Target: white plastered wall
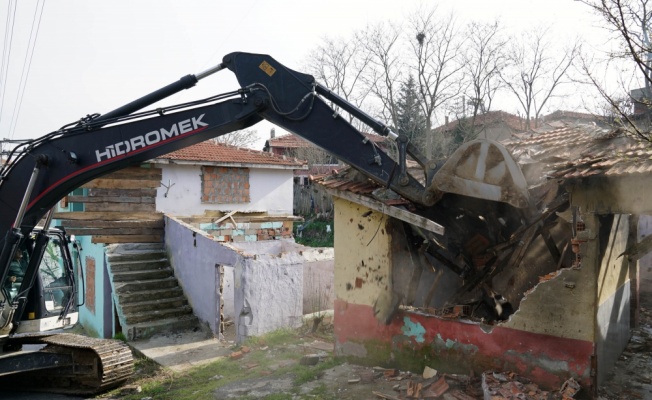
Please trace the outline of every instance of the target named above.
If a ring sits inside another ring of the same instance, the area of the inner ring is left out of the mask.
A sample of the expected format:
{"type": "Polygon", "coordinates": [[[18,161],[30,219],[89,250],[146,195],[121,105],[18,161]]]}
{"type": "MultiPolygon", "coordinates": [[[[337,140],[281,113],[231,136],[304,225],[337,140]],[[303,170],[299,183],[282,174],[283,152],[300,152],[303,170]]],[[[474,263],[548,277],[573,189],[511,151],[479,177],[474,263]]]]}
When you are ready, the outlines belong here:
{"type": "Polygon", "coordinates": [[[264,211],[270,214],[293,215],[293,169],[273,169],[249,168],[250,202],[241,204],[207,204],[201,202],[201,166],[195,165],[159,164],[162,169],[162,185],[158,188],[156,203],[157,211],[179,216],[185,216],[202,214],[205,210],[234,211],[264,211]]]}

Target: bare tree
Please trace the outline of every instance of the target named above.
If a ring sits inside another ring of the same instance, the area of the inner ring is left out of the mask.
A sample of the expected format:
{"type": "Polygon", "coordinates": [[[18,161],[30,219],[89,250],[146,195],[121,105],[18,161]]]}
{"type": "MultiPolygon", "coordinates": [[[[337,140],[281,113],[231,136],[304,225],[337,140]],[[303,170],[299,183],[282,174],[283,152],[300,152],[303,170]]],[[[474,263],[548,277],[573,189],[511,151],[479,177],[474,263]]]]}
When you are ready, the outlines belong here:
{"type": "Polygon", "coordinates": [[[497,92],[504,86],[500,78],[500,74],[506,65],[506,55],[503,49],[508,41],[501,35],[499,23],[495,22],[486,24],[472,22],[467,25],[464,35],[467,39],[463,54],[463,71],[465,75],[466,86],[466,100],[462,105],[462,116],[458,115],[459,125],[457,129],[457,143],[473,139],[480,133],[476,127],[476,116],[490,111],[493,100],[497,92]],[[470,115],[466,114],[470,107],[470,115]]]}
{"type": "Polygon", "coordinates": [[[232,132],[212,139],[214,142],[240,147],[252,147],[256,143],[258,139],[257,135],[257,131],[252,129],[241,130],[232,132]]]}
{"type": "Polygon", "coordinates": [[[461,56],[464,39],[460,34],[454,14],[440,15],[435,8],[427,10],[419,10],[411,15],[409,19],[411,39],[409,43],[412,53],[423,111],[427,119],[427,131],[431,131],[434,114],[441,106],[460,94],[463,85],[462,74],[463,65],[461,56]]]}
{"type": "Polygon", "coordinates": [[[542,111],[550,99],[556,96],[561,86],[570,82],[568,72],[580,50],[579,42],[576,42],[562,51],[557,52],[552,45],[547,28],[523,33],[522,38],[512,38],[513,45],[508,54],[508,67],[501,73],[501,77],[506,86],[516,97],[526,120],[525,128],[529,130],[536,127],[542,111]],[[535,122],[533,127],[531,123],[532,118],[535,122]]]}
{"type": "MultiPolygon", "coordinates": [[[[370,55],[363,47],[359,46],[353,41],[326,37],[318,47],[311,52],[306,63],[306,70],[310,73],[321,83],[354,105],[360,107],[369,94],[369,88],[362,84],[363,75],[369,64],[370,55]]],[[[353,122],[353,117],[348,115],[349,122],[353,122]]]]}
{"type": "Polygon", "coordinates": [[[464,69],[470,86],[469,90],[472,101],[472,117],[489,111],[495,95],[502,86],[499,73],[505,68],[506,56],[503,49],[507,42],[505,38],[501,36],[498,22],[483,24],[473,22],[468,25],[465,35],[468,39],[465,47],[464,60],[464,69]]]}
{"type": "MultiPolygon", "coordinates": [[[[605,27],[611,34],[612,39],[616,41],[615,51],[608,51],[605,69],[617,64],[619,72],[617,79],[619,87],[615,90],[608,85],[604,80],[597,78],[593,60],[587,57],[583,57],[580,67],[586,82],[591,83],[610,108],[617,116],[616,121],[629,128],[640,138],[652,142],[652,135],[635,119],[639,116],[632,114],[631,105],[635,104],[637,108],[648,109],[652,108],[652,45],[650,41],[650,25],[652,21],[652,2],[648,0],[578,0],[593,9],[606,23],[605,27]],[[628,74],[629,65],[633,67],[635,73],[628,74]]],[[[649,118],[650,112],[641,113],[649,118]]]]}
{"type": "Polygon", "coordinates": [[[391,121],[391,126],[397,126],[398,116],[397,102],[400,84],[404,79],[404,55],[401,48],[401,27],[390,23],[380,23],[376,25],[369,26],[364,30],[356,34],[356,41],[365,51],[370,56],[367,69],[364,75],[364,81],[366,85],[381,105],[380,113],[385,121],[391,121]]]}

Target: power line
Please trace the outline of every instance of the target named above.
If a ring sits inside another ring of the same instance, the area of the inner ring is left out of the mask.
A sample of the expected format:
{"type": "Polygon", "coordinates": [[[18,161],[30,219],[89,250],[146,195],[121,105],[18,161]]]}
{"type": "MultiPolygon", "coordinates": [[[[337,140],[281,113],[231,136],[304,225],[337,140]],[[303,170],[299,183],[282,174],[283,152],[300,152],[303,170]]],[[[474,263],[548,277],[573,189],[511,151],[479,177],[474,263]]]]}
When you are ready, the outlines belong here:
{"type": "Polygon", "coordinates": [[[3,52],[2,68],[0,71],[0,85],[2,85],[2,91],[0,94],[0,122],[2,119],[2,114],[4,106],[5,93],[7,84],[7,78],[9,67],[9,62],[11,55],[15,17],[17,6],[17,2],[10,0],[8,8],[7,21],[7,25],[5,31],[4,45],[3,52]],[[13,3],[13,14],[10,10],[13,3]]]}
{"type": "Polygon", "coordinates": [[[20,80],[19,88],[10,124],[10,133],[9,137],[13,138],[21,108],[25,90],[27,85],[31,64],[36,46],[37,39],[45,3],[45,0],[38,0],[36,5],[28,42],[28,48],[26,53],[20,80]],[[40,12],[37,20],[37,14],[40,3],[41,5],[40,12]],[[36,26],[36,30],[34,30],[35,24],[36,26]],[[34,39],[32,43],[32,35],[34,39]]]}

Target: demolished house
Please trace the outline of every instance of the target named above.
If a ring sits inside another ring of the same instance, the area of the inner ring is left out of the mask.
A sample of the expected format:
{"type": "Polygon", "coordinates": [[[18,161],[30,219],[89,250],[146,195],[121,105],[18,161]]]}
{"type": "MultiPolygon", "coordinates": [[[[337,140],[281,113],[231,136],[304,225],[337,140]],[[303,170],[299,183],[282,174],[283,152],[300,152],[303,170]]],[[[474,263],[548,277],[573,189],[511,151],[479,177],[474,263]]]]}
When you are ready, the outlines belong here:
{"type": "Polygon", "coordinates": [[[647,181],[652,164],[652,150],[648,143],[641,143],[619,132],[579,126],[516,136],[504,145],[510,154],[500,154],[500,147],[476,142],[466,143],[435,175],[432,184],[445,193],[431,209],[423,210],[350,170],[319,179],[319,183],[335,198],[335,352],[353,361],[420,371],[426,366],[448,373],[480,374],[488,370],[518,372],[545,388],[558,389],[565,380],[573,378],[591,393],[604,379],[629,340],[630,327],[636,323],[638,260],[644,254],[643,245],[634,246],[645,232],[638,232],[638,215],[651,214],[647,181]],[[460,186],[465,194],[476,190],[477,198],[456,194],[460,186]]]}

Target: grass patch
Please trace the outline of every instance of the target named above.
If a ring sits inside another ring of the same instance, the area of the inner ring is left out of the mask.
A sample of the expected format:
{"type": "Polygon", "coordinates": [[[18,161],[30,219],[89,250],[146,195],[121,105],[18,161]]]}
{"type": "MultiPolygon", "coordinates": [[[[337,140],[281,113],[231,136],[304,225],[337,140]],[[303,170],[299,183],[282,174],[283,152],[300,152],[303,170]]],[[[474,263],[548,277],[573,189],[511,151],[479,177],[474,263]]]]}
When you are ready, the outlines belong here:
{"type": "Polygon", "coordinates": [[[311,247],[334,247],[334,220],[331,218],[316,217],[313,219],[306,218],[306,223],[294,223],[294,237],[296,242],[303,245],[311,247]],[[298,230],[300,226],[304,226],[301,232],[301,237],[299,237],[298,230]],[[330,232],[327,232],[327,226],[330,226],[330,232]]]}
{"type": "Polygon", "coordinates": [[[246,346],[275,346],[287,344],[300,342],[300,340],[297,336],[297,332],[295,330],[288,328],[283,328],[273,331],[262,336],[249,338],[245,343],[246,346]]]}
{"type": "Polygon", "coordinates": [[[295,372],[295,382],[294,380],[295,385],[301,385],[308,382],[312,381],[318,378],[322,375],[324,371],[340,364],[341,362],[340,360],[330,357],[325,361],[320,363],[314,366],[297,366],[295,372]]]}
{"type": "MultiPolygon", "coordinates": [[[[301,330],[281,329],[259,337],[251,338],[242,346],[233,346],[234,351],[241,350],[246,345],[250,350],[242,358],[234,360],[226,358],[179,373],[161,367],[149,359],[137,359],[135,363],[136,374],[129,384],[141,386],[141,393],[122,393],[120,389],[102,394],[96,398],[118,398],[128,400],[139,400],[149,397],[158,400],[190,400],[213,399],[218,388],[232,383],[261,377],[262,372],[271,377],[291,374],[294,378],[295,388],[302,384],[317,379],[324,371],[342,362],[329,358],[315,366],[301,366],[298,360],[310,351],[300,346],[305,340],[301,330]]],[[[271,400],[287,400],[287,393],[280,395],[271,395],[265,398],[271,400]]],[[[306,398],[331,399],[320,394],[324,389],[317,388],[315,395],[306,398]]],[[[311,342],[315,336],[307,336],[311,342]]]]}
{"type": "Polygon", "coordinates": [[[122,341],[126,343],[127,342],[127,338],[125,334],[122,332],[117,332],[113,337],[113,339],[122,341]]]}

